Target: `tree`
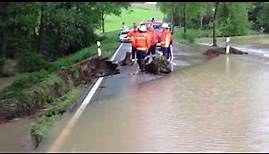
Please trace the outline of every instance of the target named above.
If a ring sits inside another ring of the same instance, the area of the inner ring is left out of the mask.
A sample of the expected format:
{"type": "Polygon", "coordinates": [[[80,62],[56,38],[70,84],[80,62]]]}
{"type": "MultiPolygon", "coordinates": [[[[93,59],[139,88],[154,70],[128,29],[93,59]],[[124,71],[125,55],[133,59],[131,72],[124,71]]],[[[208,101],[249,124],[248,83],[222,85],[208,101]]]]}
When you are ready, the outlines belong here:
{"type": "Polygon", "coordinates": [[[251,5],[251,3],[245,3],[227,2],[222,2],[219,7],[218,18],[217,22],[219,26],[218,25],[218,29],[221,35],[224,36],[232,36],[247,35],[250,27],[250,24],[248,20],[248,12],[249,8],[251,5]]]}
{"type": "Polygon", "coordinates": [[[52,57],[50,58],[57,57],[61,57],[74,52],[86,46],[88,46],[94,41],[95,37],[94,31],[100,24],[100,15],[96,6],[96,3],[90,2],[65,2],[57,5],[51,6],[48,16],[47,35],[48,39],[44,42],[47,44],[46,47],[49,52],[47,56],[52,57]]]}
{"type": "Polygon", "coordinates": [[[217,46],[216,33],[216,18],[218,10],[219,4],[219,2],[215,2],[215,8],[212,10],[214,10],[213,23],[213,46],[217,46]]]}
{"type": "Polygon", "coordinates": [[[124,2],[108,2],[110,3],[97,2],[96,6],[101,15],[102,27],[102,31],[104,34],[105,30],[105,16],[111,14],[113,14],[119,16],[121,14],[122,8],[127,9],[130,5],[130,3],[124,2]]]}
{"type": "Polygon", "coordinates": [[[34,30],[38,23],[36,19],[36,18],[38,14],[38,10],[36,7],[35,3],[7,2],[3,3],[1,3],[0,24],[1,30],[0,28],[1,38],[1,42],[3,42],[1,45],[1,52],[3,57],[9,56],[9,57],[15,53],[12,53],[16,51],[29,50],[32,46],[32,44],[35,39],[35,35],[34,30]]]}
{"type": "MultiPolygon", "coordinates": [[[[127,8],[130,3],[110,3],[88,2],[32,2],[28,3],[22,2],[0,2],[0,53],[2,57],[14,58],[22,56],[15,56],[18,54],[29,52],[31,53],[36,52],[44,55],[51,60],[55,60],[56,58],[61,57],[74,52],[84,47],[89,46],[95,42],[97,35],[93,32],[103,24],[104,26],[104,16],[108,14],[113,14],[120,15],[121,11],[121,8],[127,8]]],[[[30,54],[22,54],[26,56],[30,54]]]]}
{"type": "Polygon", "coordinates": [[[7,43],[8,42],[7,37],[8,39],[7,32],[7,28],[9,24],[10,21],[8,19],[8,8],[10,4],[10,2],[2,2],[0,6],[0,18],[1,16],[0,21],[1,37],[0,46],[1,44],[1,57],[4,58],[6,57],[6,53],[7,43]]]}
{"type": "MultiPolygon", "coordinates": [[[[178,16],[179,7],[177,2],[159,2],[158,1],[157,6],[160,10],[162,12],[165,14],[166,14],[167,18],[170,18],[172,22],[173,25],[177,24],[176,23],[176,19],[179,15],[178,16]]],[[[172,34],[174,31],[174,25],[172,28],[172,34]]]]}
{"type": "Polygon", "coordinates": [[[166,14],[167,18],[171,17],[172,19],[173,24],[176,24],[176,19],[180,18],[183,19],[184,31],[185,34],[187,31],[187,25],[197,25],[197,23],[192,24],[192,21],[196,21],[197,17],[198,17],[201,15],[205,14],[205,10],[207,5],[209,4],[205,3],[189,2],[188,2],[161,2],[157,3],[157,5],[164,14],[166,14]]]}
{"type": "Polygon", "coordinates": [[[184,2],[183,5],[183,12],[184,26],[184,32],[185,34],[187,29],[186,28],[187,25],[186,22],[186,2],[184,2]]]}
{"type": "Polygon", "coordinates": [[[265,32],[269,33],[269,21],[268,23],[269,19],[269,3],[264,3],[264,5],[262,9],[260,15],[259,13],[257,19],[259,26],[260,24],[260,29],[264,29],[264,33],[265,32]]]}
{"type": "Polygon", "coordinates": [[[263,2],[254,2],[252,6],[249,11],[249,20],[252,21],[253,25],[252,29],[263,32],[269,32],[269,22],[268,24],[269,18],[269,3],[263,2]]]}

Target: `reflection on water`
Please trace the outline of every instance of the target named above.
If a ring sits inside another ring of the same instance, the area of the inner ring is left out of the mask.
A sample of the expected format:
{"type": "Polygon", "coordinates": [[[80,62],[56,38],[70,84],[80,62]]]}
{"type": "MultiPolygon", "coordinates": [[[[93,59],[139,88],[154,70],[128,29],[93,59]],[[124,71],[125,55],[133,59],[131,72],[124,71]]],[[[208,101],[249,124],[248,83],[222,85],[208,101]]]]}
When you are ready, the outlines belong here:
{"type": "MultiPolygon", "coordinates": [[[[141,84],[135,84],[117,97],[95,103],[88,106],[69,136],[63,142],[62,146],[56,149],[60,151],[76,151],[129,152],[159,152],[173,152],[196,151],[210,152],[214,151],[221,152],[240,152],[244,151],[263,152],[269,151],[269,106],[268,102],[269,98],[269,73],[268,60],[265,59],[262,61],[246,55],[241,56],[235,55],[222,55],[202,65],[192,66],[175,72],[167,77],[141,84]]],[[[47,138],[40,146],[39,151],[46,151],[54,140],[59,129],[61,124],[54,126],[47,138]]]]}
{"type": "Polygon", "coordinates": [[[226,64],[225,71],[226,69],[226,74],[229,73],[230,66],[230,62],[229,58],[230,56],[229,55],[225,55],[226,59],[226,63],[224,64],[226,64]]]}

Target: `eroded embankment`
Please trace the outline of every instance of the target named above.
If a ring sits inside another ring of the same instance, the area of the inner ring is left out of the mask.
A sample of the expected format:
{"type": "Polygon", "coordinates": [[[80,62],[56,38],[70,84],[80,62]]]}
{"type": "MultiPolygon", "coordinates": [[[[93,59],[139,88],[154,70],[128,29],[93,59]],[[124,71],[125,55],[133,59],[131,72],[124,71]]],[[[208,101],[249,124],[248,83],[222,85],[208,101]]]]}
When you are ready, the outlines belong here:
{"type": "Polygon", "coordinates": [[[110,75],[119,73],[117,67],[118,65],[113,63],[106,57],[92,57],[74,65],[60,70],[58,72],[47,74],[49,72],[35,73],[16,81],[12,83],[12,85],[4,89],[0,93],[0,122],[7,122],[15,118],[31,115],[35,115],[39,119],[36,124],[32,128],[32,133],[34,141],[37,147],[42,138],[46,133],[48,128],[53,122],[57,116],[63,114],[69,106],[70,107],[81,94],[85,86],[91,84],[97,77],[110,75]]]}

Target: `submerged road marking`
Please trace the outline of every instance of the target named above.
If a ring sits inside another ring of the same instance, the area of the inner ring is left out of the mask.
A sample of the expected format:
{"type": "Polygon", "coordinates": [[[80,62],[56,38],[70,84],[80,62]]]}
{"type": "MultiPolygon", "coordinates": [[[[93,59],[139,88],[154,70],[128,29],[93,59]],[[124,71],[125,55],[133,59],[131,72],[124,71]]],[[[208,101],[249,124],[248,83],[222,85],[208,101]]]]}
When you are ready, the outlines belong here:
{"type": "MultiPolygon", "coordinates": [[[[83,101],[81,105],[78,110],[77,110],[75,114],[67,124],[62,131],[60,135],[55,141],[49,149],[48,151],[57,151],[58,147],[59,149],[63,143],[65,138],[69,135],[72,129],[76,122],[79,118],[86,107],[91,100],[93,96],[97,90],[101,83],[104,78],[105,77],[99,77],[98,79],[87,95],[85,99],[83,101]]],[[[121,47],[122,47],[123,43],[122,42],[112,57],[111,60],[112,61],[114,60],[117,54],[121,47]]]]}

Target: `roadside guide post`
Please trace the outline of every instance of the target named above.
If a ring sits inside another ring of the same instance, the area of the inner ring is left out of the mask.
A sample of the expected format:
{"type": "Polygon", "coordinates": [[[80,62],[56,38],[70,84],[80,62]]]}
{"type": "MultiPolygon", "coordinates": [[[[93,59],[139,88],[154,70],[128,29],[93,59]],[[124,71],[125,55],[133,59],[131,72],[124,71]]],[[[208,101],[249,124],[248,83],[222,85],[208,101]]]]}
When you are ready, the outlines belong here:
{"type": "Polygon", "coordinates": [[[228,36],[226,39],[226,54],[229,54],[230,47],[228,43],[229,43],[230,39],[228,36]]]}
{"type": "MultiPolygon", "coordinates": [[[[230,62],[229,61],[229,56],[227,55],[226,58],[226,68],[225,66],[226,70],[225,68],[227,74],[228,73],[229,73],[230,62]]],[[[226,39],[226,54],[228,54],[229,54],[230,47],[228,43],[229,43],[230,39],[228,36],[226,39]]]]}
{"type": "Polygon", "coordinates": [[[101,52],[100,45],[101,45],[100,41],[97,41],[98,51],[97,49],[98,56],[101,56],[101,52]]]}
{"type": "Polygon", "coordinates": [[[170,45],[171,57],[170,57],[171,71],[173,71],[173,65],[174,65],[173,61],[174,57],[173,53],[173,49],[172,45],[170,45]]]}

